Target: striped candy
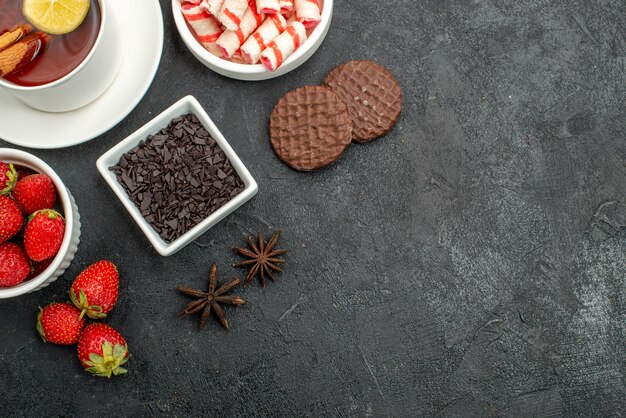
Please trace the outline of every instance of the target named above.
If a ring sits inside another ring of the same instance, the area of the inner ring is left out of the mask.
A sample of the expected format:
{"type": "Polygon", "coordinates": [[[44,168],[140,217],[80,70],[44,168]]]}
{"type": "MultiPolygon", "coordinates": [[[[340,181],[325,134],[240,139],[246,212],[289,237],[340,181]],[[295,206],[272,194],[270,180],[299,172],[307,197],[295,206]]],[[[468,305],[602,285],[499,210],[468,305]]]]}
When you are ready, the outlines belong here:
{"type": "Polygon", "coordinates": [[[210,45],[215,43],[222,33],[219,22],[200,5],[195,5],[188,3],[190,4],[183,4],[181,8],[183,15],[196,34],[197,38],[207,50],[210,45]]]}
{"type": "Polygon", "coordinates": [[[221,35],[217,41],[217,44],[224,58],[232,58],[233,54],[238,51],[240,47],[263,21],[264,17],[256,12],[257,7],[254,0],[250,0],[248,8],[241,20],[239,27],[235,31],[227,30],[221,35]]]}
{"type": "Polygon", "coordinates": [[[229,30],[236,31],[239,26],[244,15],[248,8],[248,0],[225,0],[220,11],[216,16],[219,21],[229,30]]]}
{"type": "Polygon", "coordinates": [[[317,0],[295,0],[295,8],[296,12],[297,20],[305,26],[305,28],[310,28],[316,25],[321,19],[320,10],[319,5],[317,0]]]}
{"type": "Polygon", "coordinates": [[[294,4],[293,0],[279,0],[280,7],[281,9],[280,13],[283,14],[289,14],[293,11],[294,5],[294,4]]]}
{"type": "Polygon", "coordinates": [[[270,71],[274,71],[282,65],[283,61],[289,57],[307,38],[306,30],[303,24],[297,21],[290,24],[283,33],[279,35],[267,45],[267,48],[261,53],[261,61],[266,68],[270,71]]]}
{"type": "Polygon", "coordinates": [[[214,16],[217,16],[223,6],[224,0],[203,0],[202,2],[202,6],[207,10],[214,16]]]}
{"type": "Polygon", "coordinates": [[[268,46],[266,45],[284,31],[287,25],[283,16],[279,14],[275,15],[269,16],[263,23],[248,39],[241,48],[242,56],[245,62],[249,64],[253,64],[257,63],[261,56],[262,51],[268,46]]]}
{"type": "Polygon", "coordinates": [[[281,9],[280,5],[279,0],[257,0],[257,12],[260,14],[276,14],[280,13],[280,9],[281,9]]]}

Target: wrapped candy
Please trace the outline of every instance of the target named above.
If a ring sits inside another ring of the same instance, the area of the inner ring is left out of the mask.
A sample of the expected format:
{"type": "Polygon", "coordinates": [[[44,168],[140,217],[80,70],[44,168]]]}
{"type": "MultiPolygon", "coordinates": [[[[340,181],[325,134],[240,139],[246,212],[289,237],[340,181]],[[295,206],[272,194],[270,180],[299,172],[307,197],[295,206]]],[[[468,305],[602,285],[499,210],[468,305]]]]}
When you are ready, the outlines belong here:
{"type": "Polygon", "coordinates": [[[297,20],[305,26],[305,28],[310,28],[316,25],[321,19],[320,10],[319,5],[317,0],[295,0],[295,8],[297,20]]]}
{"type": "Polygon", "coordinates": [[[257,0],[257,12],[260,14],[269,14],[271,15],[280,13],[280,9],[281,9],[279,0],[257,0]]]}
{"type": "Polygon", "coordinates": [[[306,29],[301,22],[296,21],[289,25],[284,32],[279,35],[272,41],[268,44],[266,49],[261,53],[261,61],[266,68],[270,71],[274,71],[282,65],[283,61],[289,57],[307,38],[306,29]]]}
{"type": "Polygon", "coordinates": [[[293,0],[279,0],[280,8],[281,8],[280,13],[283,14],[290,15],[293,10],[294,6],[293,0]]]}
{"type": "Polygon", "coordinates": [[[242,51],[238,50],[231,56],[231,61],[235,62],[239,62],[239,63],[243,62],[242,55],[241,57],[241,52],[242,51]]]}
{"type": "Polygon", "coordinates": [[[232,58],[233,54],[238,51],[240,47],[263,21],[264,17],[256,12],[257,8],[254,0],[251,0],[248,8],[242,18],[239,26],[235,31],[229,30],[224,31],[216,42],[224,58],[232,58]]]}
{"type": "Polygon", "coordinates": [[[216,16],[219,21],[229,30],[236,31],[239,26],[244,15],[248,8],[248,0],[225,0],[220,11],[216,16]]]}
{"type": "Polygon", "coordinates": [[[296,15],[297,14],[293,13],[288,16],[289,17],[285,16],[287,25],[289,26],[290,25],[294,22],[297,21],[296,15]]]}
{"type": "Polygon", "coordinates": [[[279,14],[275,15],[270,15],[247,40],[241,47],[242,58],[246,63],[251,64],[257,63],[261,56],[262,51],[266,48],[267,44],[284,31],[287,25],[283,16],[279,14]]]}
{"type": "Polygon", "coordinates": [[[197,38],[203,45],[207,49],[213,53],[215,50],[214,44],[223,32],[217,19],[211,15],[200,5],[184,4],[181,8],[183,15],[196,34],[197,38]]]}
{"type": "Polygon", "coordinates": [[[218,15],[223,5],[224,1],[225,0],[202,0],[202,6],[207,10],[214,16],[218,15]]]}

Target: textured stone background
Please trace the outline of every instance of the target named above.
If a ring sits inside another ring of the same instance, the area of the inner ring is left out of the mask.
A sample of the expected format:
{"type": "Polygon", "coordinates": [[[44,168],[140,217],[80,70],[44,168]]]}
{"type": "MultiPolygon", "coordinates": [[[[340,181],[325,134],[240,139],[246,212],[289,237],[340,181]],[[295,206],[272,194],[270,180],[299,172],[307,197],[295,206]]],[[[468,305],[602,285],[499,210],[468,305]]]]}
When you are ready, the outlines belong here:
{"type": "Polygon", "coordinates": [[[155,83],[135,111],[116,128],[92,142],[65,150],[33,152],[54,166],[76,197],[84,221],[82,241],[75,261],[61,279],[41,292],[0,303],[0,415],[88,415],[243,416],[499,416],[584,417],[625,415],[626,139],[626,6],[623,0],[427,1],[338,0],[332,29],[318,53],[298,70],[270,82],[244,83],[217,76],[199,64],[186,49],[175,30],[168,1],[161,0],[167,29],[164,55],[155,83]],[[254,200],[174,257],[158,257],[96,171],[94,162],[102,153],[186,93],[196,95],[261,185],[254,200]],[[396,128],[383,140],[350,148],[339,164],[308,175],[291,171],[274,156],[266,135],[268,114],[280,95],[301,85],[318,83],[337,63],[362,58],[380,61],[395,73],[405,92],[404,112],[396,128]],[[73,278],[88,264],[105,257],[119,264],[122,278],[120,303],[108,321],[126,335],[133,355],[128,376],[107,381],[89,377],[79,368],[74,349],[42,344],[35,331],[36,306],[63,300],[73,278]],[[228,266],[237,259],[228,249],[258,230],[284,229],[282,246],[290,249],[285,275],[265,290],[256,284],[242,293],[249,305],[228,310],[233,329],[227,333],[214,321],[201,333],[195,320],[176,318],[187,300],[173,290],[177,284],[204,286],[210,262],[219,263],[222,279],[243,273],[228,266]]]}

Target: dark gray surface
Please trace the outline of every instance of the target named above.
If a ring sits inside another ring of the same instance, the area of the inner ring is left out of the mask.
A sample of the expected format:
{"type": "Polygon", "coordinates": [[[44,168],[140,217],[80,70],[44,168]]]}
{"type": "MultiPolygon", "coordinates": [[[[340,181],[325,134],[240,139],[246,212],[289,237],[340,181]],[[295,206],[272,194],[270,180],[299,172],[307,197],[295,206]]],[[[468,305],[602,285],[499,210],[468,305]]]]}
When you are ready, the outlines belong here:
{"type": "Polygon", "coordinates": [[[276,80],[249,84],[214,75],[191,56],[176,33],[168,2],[162,1],[167,36],[160,70],[150,91],[132,114],[108,134],[81,146],[55,151],[33,151],[56,169],[76,197],[83,220],[83,236],[76,259],[61,280],[37,293],[0,303],[0,415],[89,415],[322,416],[624,416],[626,208],[626,73],[625,2],[621,1],[410,1],[338,0],[330,33],[318,53],[299,69],[276,80]],[[172,258],[158,256],[95,170],[96,158],[186,93],[196,95],[260,184],[260,193],[250,203],[172,258]],[[291,171],[274,156],[266,134],[269,112],[282,94],[301,85],[319,83],[327,72],[346,59],[375,59],[392,69],[406,93],[403,114],[396,128],[383,140],[351,148],[337,165],[312,175],[291,171]],[[35,331],[36,306],[63,300],[73,278],[87,265],[103,257],[118,263],[121,274],[120,302],[108,321],[126,336],[133,355],[128,376],[108,381],[90,377],[79,368],[74,349],[42,344],[35,331]],[[228,249],[259,228],[267,232],[280,227],[285,231],[281,245],[290,249],[285,273],[265,290],[257,284],[240,293],[249,305],[227,310],[233,327],[228,334],[214,321],[201,333],[195,320],[175,318],[187,300],[173,290],[178,283],[204,287],[210,262],[217,261],[223,279],[243,273],[228,266],[238,259],[228,249]]]}

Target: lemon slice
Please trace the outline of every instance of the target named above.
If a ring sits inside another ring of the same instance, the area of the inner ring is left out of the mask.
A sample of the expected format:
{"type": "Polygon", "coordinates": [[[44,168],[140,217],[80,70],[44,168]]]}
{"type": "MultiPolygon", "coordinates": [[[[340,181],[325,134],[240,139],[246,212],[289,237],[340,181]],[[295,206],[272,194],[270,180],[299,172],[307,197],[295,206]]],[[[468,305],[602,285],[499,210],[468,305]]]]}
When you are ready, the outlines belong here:
{"type": "Polygon", "coordinates": [[[90,4],[90,0],[23,0],[23,15],[31,24],[39,30],[54,35],[60,35],[69,33],[78,28],[85,18],[89,10],[90,4]]]}

